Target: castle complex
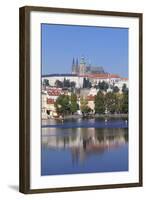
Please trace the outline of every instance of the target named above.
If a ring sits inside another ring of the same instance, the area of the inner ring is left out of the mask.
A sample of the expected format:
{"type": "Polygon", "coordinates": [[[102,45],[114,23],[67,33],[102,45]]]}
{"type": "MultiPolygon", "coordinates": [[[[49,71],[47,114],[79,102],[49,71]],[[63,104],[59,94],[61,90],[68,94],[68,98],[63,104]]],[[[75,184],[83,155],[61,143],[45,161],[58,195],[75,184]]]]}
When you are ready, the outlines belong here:
{"type": "Polygon", "coordinates": [[[95,74],[93,73],[100,74],[105,74],[103,67],[96,67],[98,66],[94,67],[90,65],[87,65],[84,57],[81,57],[80,63],[79,61],[78,63],[78,58],[75,60],[73,57],[72,68],[72,74],[84,75],[87,74],[95,74]]]}

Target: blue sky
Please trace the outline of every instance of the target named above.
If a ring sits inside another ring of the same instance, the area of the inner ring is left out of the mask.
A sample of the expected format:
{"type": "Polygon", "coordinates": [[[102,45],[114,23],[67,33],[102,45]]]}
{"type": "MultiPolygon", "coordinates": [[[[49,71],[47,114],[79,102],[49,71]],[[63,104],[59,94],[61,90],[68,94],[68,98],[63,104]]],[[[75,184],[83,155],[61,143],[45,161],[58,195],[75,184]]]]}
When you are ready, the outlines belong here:
{"type": "Polygon", "coordinates": [[[86,59],[88,63],[89,62],[94,66],[103,66],[106,72],[118,74],[124,77],[128,77],[128,29],[124,28],[117,28],[95,27],[82,26],[60,25],[42,24],[41,27],[42,55],[42,74],[59,73],[71,73],[71,68],[73,57],[80,59],[83,55],[86,59]]]}

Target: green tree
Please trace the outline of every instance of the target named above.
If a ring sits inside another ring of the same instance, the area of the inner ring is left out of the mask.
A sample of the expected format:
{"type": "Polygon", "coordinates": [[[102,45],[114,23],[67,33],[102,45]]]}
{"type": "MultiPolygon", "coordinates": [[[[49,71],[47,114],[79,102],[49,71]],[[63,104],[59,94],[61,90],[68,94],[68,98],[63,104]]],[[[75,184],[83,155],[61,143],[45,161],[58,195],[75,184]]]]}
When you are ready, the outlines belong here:
{"type": "Polygon", "coordinates": [[[116,110],[117,113],[122,113],[122,106],[123,98],[123,94],[117,93],[116,94],[117,101],[116,110]]]}
{"type": "Polygon", "coordinates": [[[63,95],[65,94],[61,95],[57,98],[55,103],[56,111],[60,114],[65,115],[70,113],[70,99],[68,95],[63,95]]]}
{"type": "Polygon", "coordinates": [[[124,92],[126,93],[123,93],[122,104],[121,109],[122,113],[128,113],[128,92],[124,92]]]}
{"type": "Polygon", "coordinates": [[[70,83],[70,87],[73,88],[75,88],[76,84],[74,81],[71,81],[70,83]]]}
{"type": "Polygon", "coordinates": [[[49,80],[48,79],[44,79],[43,82],[44,87],[45,86],[49,86],[49,80]]]}
{"type": "Polygon", "coordinates": [[[99,82],[97,88],[99,88],[99,90],[103,91],[107,91],[108,87],[109,89],[109,84],[107,82],[103,81],[101,82],[99,82]]]}
{"type": "Polygon", "coordinates": [[[113,92],[116,93],[120,92],[119,91],[119,90],[118,86],[114,86],[113,88],[113,92]]]}
{"type": "Polygon", "coordinates": [[[56,87],[61,88],[63,87],[63,82],[59,80],[56,80],[55,85],[56,87]]]}
{"type": "Polygon", "coordinates": [[[104,93],[103,95],[102,91],[99,91],[95,97],[95,102],[94,100],[95,106],[95,113],[101,114],[105,113],[105,103],[104,105],[105,98],[104,93]]]}
{"type": "Polygon", "coordinates": [[[71,84],[69,79],[64,78],[63,85],[64,87],[69,88],[71,87],[71,84]]]}
{"type": "Polygon", "coordinates": [[[124,93],[128,93],[128,89],[126,84],[124,83],[122,87],[122,92],[124,93]]]}
{"type": "Polygon", "coordinates": [[[107,92],[109,93],[106,93],[105,98],[105,105],[107,112],[109,112],[113,114],[113,113],[117,112],[118,108],[117,106],[118,104],[118,99],[115,93],[111,92],[107,92]]]}
{"type": "Polygon", "coordinates": [[[85,78],[83,80],[83,88],[91,88],[92,86],[91,81],[90,83],[89,79],[85,78]]]}
{"type": "Polygon", "coordinates": [[[76,94],[72,93],[70,99],[70,103],[71,101],[70,106],[70,110],[72,114],[76,112],[78,109],[77,97],[76,94]]]}
{"type": "Polygon", "coordinates": [[[80,102],[80,109],[83,114],[83,116],[90,112],[91,110],[88,105],[88,102],[85,98],[81,97],[80,102]]]}

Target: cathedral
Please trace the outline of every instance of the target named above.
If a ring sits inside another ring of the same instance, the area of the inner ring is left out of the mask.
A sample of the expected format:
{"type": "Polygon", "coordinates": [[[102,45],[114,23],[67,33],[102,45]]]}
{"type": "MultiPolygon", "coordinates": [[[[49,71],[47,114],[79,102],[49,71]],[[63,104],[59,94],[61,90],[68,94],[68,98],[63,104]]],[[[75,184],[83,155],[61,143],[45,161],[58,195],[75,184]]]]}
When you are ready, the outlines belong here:
{"type": "Polygon", "coordinates": [[[80,61],[78,61],[78,58],[76,59],[73,58],[72,65],[72,74],[80,75],[91,74],[105,74],[105,72],[103,68],[104,67],[92,66],[87,64],[84,57],[81,57],[80,61]]]}

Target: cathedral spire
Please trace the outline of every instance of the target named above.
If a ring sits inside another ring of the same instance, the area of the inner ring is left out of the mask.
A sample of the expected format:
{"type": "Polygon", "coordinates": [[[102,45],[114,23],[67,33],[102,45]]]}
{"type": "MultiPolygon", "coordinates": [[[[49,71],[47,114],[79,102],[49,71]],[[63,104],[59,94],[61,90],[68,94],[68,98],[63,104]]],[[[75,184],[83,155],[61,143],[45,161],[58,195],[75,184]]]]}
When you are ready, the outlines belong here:
{"type": "Polygon", "coordinates": [[[75,60],[73,56],[72,66],[76,65],[75,64],[75,60]]]}
{"type": "Polygon", "coordinates": [[[76,67],[78,67],[78,57],[76,60],[76,67]]]}
{"type": "Polygon", "coordinates": [[[73,56],[72,67],[72,74],[75,74],[76,72],[75,60],[73,56]]]}

